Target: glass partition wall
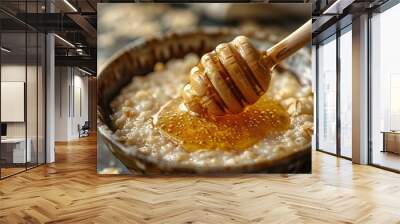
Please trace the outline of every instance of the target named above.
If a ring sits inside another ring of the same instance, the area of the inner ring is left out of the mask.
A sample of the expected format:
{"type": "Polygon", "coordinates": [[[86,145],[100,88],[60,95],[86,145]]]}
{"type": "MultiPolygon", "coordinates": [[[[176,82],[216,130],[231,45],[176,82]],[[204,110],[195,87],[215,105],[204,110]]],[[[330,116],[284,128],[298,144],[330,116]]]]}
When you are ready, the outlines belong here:
{"type": "MultiPolygon", "coordinates": [[[[17,21],[11,16],[0,11],[0,45],[1,49],[0,68],[1,95],[0,100],[1,141],[0,148],[0,178],[2,179],[15,174],[45,163],[45,72],[45,35],[37,30],[23,23],[17,21]],[[15,23],[11,31],[2,21],[11,21],[15,23]]],[[[27,5],[22,1],[17,4],[27,12],[36,12],[33,10],[39,10],[36,2],[31,2],[27,5]]]]}
{"type": "MultiPolygon", "coordinates": [[[[400,20],[400,4],[394,0],[390,0],[375,8],[364,12],[368,14],[368,32],[363,34],[357,33],[357,35],[368,35],[357,37],[368,39],[368,50],[368,55],[366,64],[368,80],[368,133],[368,164],[400,173],[400,102],[399,98],[400,92],[400,66],[398,60],[398,52],[400,52],[400,46],[398,42],[400,35],[397,28],[400,20]]],[[[316,68],[317,73],[316,84],[317,88],[316,99],[316,146],[317,150],[326,152],[352,160],[352,80],[352,44],[353,40],[352,33],[352,24],[338,31],[335,35],[321,42],[316,44],[316,68]]],[[[360,41],[359,38],[353,41],[360,41]]]]}
{"type": "Polygon", "coordinates": [[[371,54],[370,95],[370,139],[372,144],[370,146],[370,163],[374,165],[393,170],[400,171],[400,72],[400,68],[398,58],[398,52],[400,52],[400,46],[398,42],[400,38],[400,34],[396,28],[400,19],[400,3],[390,8],[372,15],[371,22],[371,46],[370,56],[371,54]]]}
{"type": "Polygon", "coordinates": [[[351,24],[335,34],[323,41],[317,45],[317,98],[316,96],[317,104],[317,150],[340,156],[349,159],[352,157],[352,103],[352,50],[351,52],[352,45],[351,24]]]}
{"type": "Polygon", "coordinates": [[[339,60],[340,75],[339,88],[339,106],[340,136],[340,155],[348,158],[352,158],[352,39],[351,24],[349,26],[341,31],[340,39],[339,60]]]}
{"type": "Polygon", "coordinates": [[[336,138],[337,131],[336,126],[336,82],[337,78],[336,69],[336,34],[320,44],[317,50],[318,52],[318,56],[317,60],[318,66],[318,104],[318,149],[324,151],[335,154],[337,147],[336,143],[337,137],[336,138]]]}
{"type": "Polygon", "coordinates": [[[27,142],[26,133],[26,111],[25,109],[27,68],[26,63],[27,54],[26,49],[26,32],[12,32],[8,33],[2,32],[1,37],[2,54],[1,59],[1,104],[0,108],[1,112],[1,122],[2,132],[0,148],[1,150],[1,178],[26,170],[26,162],[30,163],[30,150],[25,150],[30,146],[27,142]]]}

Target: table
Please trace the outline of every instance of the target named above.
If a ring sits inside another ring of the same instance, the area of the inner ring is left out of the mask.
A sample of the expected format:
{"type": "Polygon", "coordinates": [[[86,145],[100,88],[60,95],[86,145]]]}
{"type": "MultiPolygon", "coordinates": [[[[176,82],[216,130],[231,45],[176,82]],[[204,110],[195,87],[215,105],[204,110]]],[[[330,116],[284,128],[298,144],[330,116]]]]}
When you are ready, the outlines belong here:
{"type": "Polygon", "coordinates": [[[31,156],[32,158],[31,149],[32,142],[30,138],[24,139],[26,138],[3,138],[5,139],[1,139],[1,148],[2,152],[1,153],[2,159],[5,159],[5,163],[11,163],[18,164],[22,163],[31,162],[31,156]],[[25,144],[28,143],[26,149],[26,153],[25,150],[25,144]]]}
{"type": "Polygon", "coordinates": [[[400,131],[384,131],[380,132],[383,134],[383,148],[382,152],[390,152],[398,154],[400,154],[400,131]]]}

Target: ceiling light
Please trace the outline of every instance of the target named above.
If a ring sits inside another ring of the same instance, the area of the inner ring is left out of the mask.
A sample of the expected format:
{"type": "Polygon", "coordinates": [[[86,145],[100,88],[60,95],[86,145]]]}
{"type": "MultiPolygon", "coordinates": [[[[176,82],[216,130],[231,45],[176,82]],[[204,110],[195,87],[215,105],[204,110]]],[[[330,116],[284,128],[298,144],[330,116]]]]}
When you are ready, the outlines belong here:
{"type": "Polygon", "coordinates": [[[78,55],[84,55],[84,53],[83,49],[79,48],[77,48],[76,51],[78,55]]]}
{"type": "Polygon", "coordinates": [[[0,47],[1,51],[3,51],[7,53],[10,53],[12,51],[4,47],[1,47],[1,49],[0,47]]]}
{"type": "Polygon", "coordinates": [[[323,12],[322,14],[327,14],[332,13],[333,10],[336,11],[339,3],[341,1],[339,0],[336,1],[323,12]]]}
{"type": "Polygon", "coordinates": [[[85,70],[78,67],[78,71],[79,70],[84,73],[90,76],[91,76],[93,75],[89,72],[85,70]]]}
{"type": "Polygon", "coordinates": [[[62,41],[66,44],[73,48],[75,48],[75,45],[65,39],[60,36],[56,34],[53,35],[62,41]]]}
{"type": "Polygon", "coordinates": [[[354,2],[356,0],[336,0],[333,4],[328,7],[322,14],[326,15],[329,14],[342,14],[344,9],[346,8],[354,2]]]}
{"type": "Polygon", "coordinates": [[[78,10],[67,0],[63,0],[65,4],[67,4],[74,12],[78,12],[78,10]]]}

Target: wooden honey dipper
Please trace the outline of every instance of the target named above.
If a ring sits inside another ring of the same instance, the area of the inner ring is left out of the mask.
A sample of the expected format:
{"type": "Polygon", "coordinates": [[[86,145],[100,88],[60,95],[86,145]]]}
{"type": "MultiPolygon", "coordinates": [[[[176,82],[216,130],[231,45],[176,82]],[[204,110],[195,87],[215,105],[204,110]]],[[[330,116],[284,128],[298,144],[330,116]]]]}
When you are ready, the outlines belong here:
{"type": "Polygon", "coordinates": [[[202,56],[199,64],[191,69],[189,83],[185,85],[182,91],[182,95],[184,103],[191,111],[199,113],[205,111],[213,115],[237,114],[243,111],[246,106],[254,104],[267,90],[270,82],[270,71],[279,63],[307,44],[311,39],[311,32],[312,22],[310,20],[284,39],[266,51],[260,52],[255,48],[247,37],[241,36],[236,37],[232,42],[219,44],[216,49],[202,56]]]}

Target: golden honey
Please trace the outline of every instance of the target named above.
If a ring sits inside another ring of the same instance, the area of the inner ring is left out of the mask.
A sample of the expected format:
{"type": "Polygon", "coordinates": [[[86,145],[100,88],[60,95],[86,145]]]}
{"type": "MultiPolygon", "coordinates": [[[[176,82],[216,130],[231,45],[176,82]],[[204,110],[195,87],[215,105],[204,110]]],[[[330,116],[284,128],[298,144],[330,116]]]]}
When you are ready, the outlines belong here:
{"type": "Polygon", "coordinates": [[[265,138],[277,136],[289,128],[290,122],[289,114],[281,105],[264,95],[258,102],[246,108],[243,112],[236,114],[227,114],[223,116],[214,116],[207,113],[195,114],[185,108],[181,98],[174,99],[168,102],[161,110],[158,114],[155,125],[165,134],[173,140],[184,147],[184,149],[188,151],[221,149],[219,150],[243,150],[253,145],[259,141],[265,138]]]}

